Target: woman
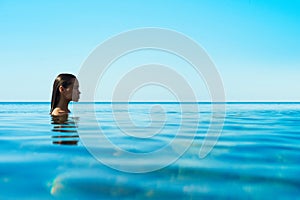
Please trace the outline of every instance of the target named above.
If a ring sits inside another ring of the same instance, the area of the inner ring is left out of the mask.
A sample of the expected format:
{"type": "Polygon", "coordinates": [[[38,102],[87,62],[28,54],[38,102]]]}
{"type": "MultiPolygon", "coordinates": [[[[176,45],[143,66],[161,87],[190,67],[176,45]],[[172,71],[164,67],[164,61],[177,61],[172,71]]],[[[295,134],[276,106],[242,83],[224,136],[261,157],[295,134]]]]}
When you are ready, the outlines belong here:
{"type": "Polygon", "coordinates": [[[52,94],[51,107],[50,114],[54,116],[58,116],[65,115],[69,113],[68,105],[70,101],[75,101],[76,103],[79,99],[80,92],[79,89],[79,84],[77,79],[75,75],[69,74],[63,73],[65,74],[59,74],[54,81],[52,94]]]}

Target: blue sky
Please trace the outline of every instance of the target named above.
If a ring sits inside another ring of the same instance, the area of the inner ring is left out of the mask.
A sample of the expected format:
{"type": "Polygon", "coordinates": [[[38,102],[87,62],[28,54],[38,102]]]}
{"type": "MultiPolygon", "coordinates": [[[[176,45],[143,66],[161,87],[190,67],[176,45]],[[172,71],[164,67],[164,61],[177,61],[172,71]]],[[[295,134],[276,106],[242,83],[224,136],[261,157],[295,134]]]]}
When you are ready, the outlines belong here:
{"type": "MultiPolygon", "coordinates": [[[[227,101],[300,101],[300,86],[299,82],[300,68],[300,1],[294,0],[239,0],[210,0],[180,1],[176,0],[168,1],[136,1],[132,0],[126,1],[117,0],[107,1],[20,1],[0,0],[0,65],[1,69],[0,80],[0,101],[49,101],[53,79],[59,73],[63,72],[78,73],[83,62],[97,45],[109,38],[121,32],[144,27],[160,27],[174,30],[186,35],[194,40],[205,49],[215,64],[223,80],[227,101]]],[[[103,100],[107,91],[103,91],[98,100],[103,100]]]]}

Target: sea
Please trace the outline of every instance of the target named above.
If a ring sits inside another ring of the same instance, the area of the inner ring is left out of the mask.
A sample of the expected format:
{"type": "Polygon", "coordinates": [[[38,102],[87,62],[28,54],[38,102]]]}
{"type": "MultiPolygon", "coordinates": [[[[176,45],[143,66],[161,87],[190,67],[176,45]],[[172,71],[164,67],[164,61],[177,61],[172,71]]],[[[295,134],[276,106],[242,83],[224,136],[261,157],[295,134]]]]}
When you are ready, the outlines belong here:
{"type": "Polygon", "coordinates": [[[70,105],[71,112],[68,116],[54,117],[49,116],[50,102],[1,102],[0,107],[0,199],[271,199],[295,199],[300,197],[300,103],[290,102],[236,102],[222,103],[225,109],[223,113],[215,115],[214,103],[146,102],[101,102],[93,103],[93,110],[84,110],[86,105],[78,103],[81,107],[77,109],[75,103],[70,105]]]}

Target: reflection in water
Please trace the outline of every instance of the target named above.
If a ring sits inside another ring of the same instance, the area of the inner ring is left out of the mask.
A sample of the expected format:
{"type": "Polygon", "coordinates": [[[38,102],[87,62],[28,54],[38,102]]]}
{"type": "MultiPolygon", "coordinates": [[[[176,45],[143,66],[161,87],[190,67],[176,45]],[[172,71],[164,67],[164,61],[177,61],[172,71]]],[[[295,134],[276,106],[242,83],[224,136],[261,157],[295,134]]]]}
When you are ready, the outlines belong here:
{"type": "Polygon", "coordinates": [[[68,145],[77,145],[79,138],[77,131],[76,123],[74,122],[78,121],[78,118],[70,117],[67,116],[69,115],[64,115],[62,116],[52,116],[52,122],[50,122],[54,125],[52,130],[53,134],[52,138],[53,140],[53,144],[68,145]]]}

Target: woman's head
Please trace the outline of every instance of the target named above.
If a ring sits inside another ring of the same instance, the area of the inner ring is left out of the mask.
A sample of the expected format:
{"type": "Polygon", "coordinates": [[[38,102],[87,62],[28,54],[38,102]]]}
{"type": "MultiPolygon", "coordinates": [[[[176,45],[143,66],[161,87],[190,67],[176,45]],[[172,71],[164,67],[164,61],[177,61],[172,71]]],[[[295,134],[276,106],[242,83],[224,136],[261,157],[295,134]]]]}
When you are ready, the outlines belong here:
{"type": "Polygon", "coordinates": [[[55,107],[56,109],[58,102],[59,104],[60,99],[64,99],[66,101],[78,101],[80,92],[79,91],[79,85],[76,76],[70,74],[62,73],[64,74],[59,74],[56,78],[53,85],[52,97],[51,104],[51,109],[50,113],[52,112],[55,107]]]}

